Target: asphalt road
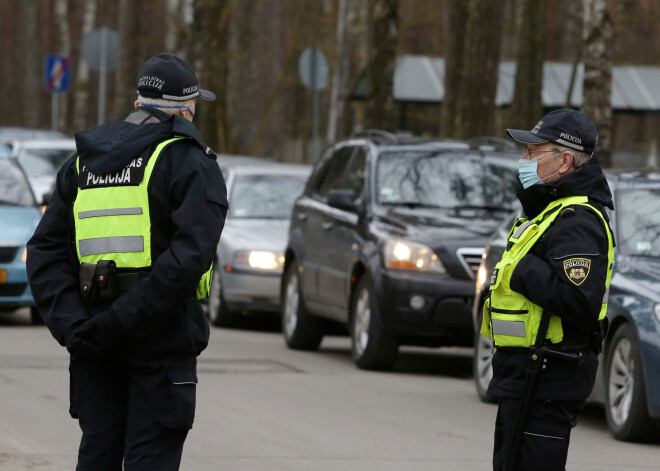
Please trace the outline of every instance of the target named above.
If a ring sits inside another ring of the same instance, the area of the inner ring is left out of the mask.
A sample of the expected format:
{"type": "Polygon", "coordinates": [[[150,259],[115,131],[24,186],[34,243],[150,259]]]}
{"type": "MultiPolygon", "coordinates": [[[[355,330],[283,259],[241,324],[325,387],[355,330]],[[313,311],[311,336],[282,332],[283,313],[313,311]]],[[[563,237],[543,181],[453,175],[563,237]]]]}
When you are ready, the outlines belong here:
{"type": "MultiPolygon", "coordinates": [[[[359,371],[351,363],[349,341],[346,337],[326,337],[318,353],[288,351],[274,323],[258,322],[245,329],[228,330],[213,328],[210,346],[200,357],[196,421],[186,443],[181,469],[187,471],[280,471],[372,471],[489,470],[496,407],[478,402],[471,377],[471,349],[404,349],[393,372],[383,373],[359,371]]],[[[30,327],[27,312],[22,311],[0,318],[0,470],[74,470],[80,434],[78,424],[68,416],[68,356],[44,327],[30,327]]],[[[660,446],[616,442],[607,432],[602,407],[588,406],[572,436],[567,469],[586,471],[621,470],[658,470],[660,446]]]]}

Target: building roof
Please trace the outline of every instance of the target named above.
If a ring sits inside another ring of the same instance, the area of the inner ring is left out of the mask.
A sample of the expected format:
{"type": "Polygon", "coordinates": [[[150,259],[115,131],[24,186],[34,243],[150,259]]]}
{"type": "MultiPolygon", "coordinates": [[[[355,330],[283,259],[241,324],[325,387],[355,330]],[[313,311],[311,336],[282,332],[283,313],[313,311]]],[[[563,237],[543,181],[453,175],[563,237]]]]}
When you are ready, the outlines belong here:
{"type": "MultiPolygon", "coordinates": [[[[399,101],[430,102],[442,102],[444,95],[444,77],[445,63],[443,58],[420,56],[403,56],[398,58],[394,81],[394,98],[399,101]]],[[[612,108],[622,110],[647,111],[660,110],[660,67],[636,66],[613,66],[612,108]]],[[[542,99],[544,108],[566,107],[566,96],[568,92],[572,70],[572,63],[544,62],[542,99]]],[[[514,88],[516,63],[512,61],[502,61],[499,67],[499,74],[495,100],[497,106],[511,105],[514,88]]],[[[570,106],[578,108],[582,105],[583,82],[584,70],[583,64],[579,64],[576,73],[570,106]]]]}

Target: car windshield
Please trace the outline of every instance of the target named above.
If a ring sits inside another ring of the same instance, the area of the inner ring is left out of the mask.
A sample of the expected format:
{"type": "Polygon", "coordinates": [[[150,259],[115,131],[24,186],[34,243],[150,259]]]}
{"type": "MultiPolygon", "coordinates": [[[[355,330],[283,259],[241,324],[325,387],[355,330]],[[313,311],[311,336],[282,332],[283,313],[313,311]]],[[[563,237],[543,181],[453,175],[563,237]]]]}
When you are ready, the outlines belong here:
{"type": "Polygon", "coordinates": [[[27,181],[17,162],[11,159],[0,159],[0,205],[23,206],[32,206],[35,204],[33,196],[27,181]]]}
{"type": "Polygon", "coordinates": [[[237,175],[229,199],[229,218],[247,218],[286,219],[290,217],[294,202],[303,191],[307,177],[306,175],[237,175]]]}
{"type": "Polygon", "coordinates": [[[660,257],[660,188],[647,189],[619,190],[617,196],[617,204],[616,209],[618,233],[617,248],[623,255],[660,257]]]}
{"type": "Polygon", "coordinates": [[[52,176],[56,175],[63,163],[71,156],[74,151],[70,149],[50,149],[46,148],[42,149],[28,148],[22,150],[18,158],[29,177],[52,176]]]}
{"type": "Polygon", "coordinates": [[[443,151],[428,152],[420,151],[407,151],[405,152],[387,152],[382,154],[378,161],[376,183],[377,200],[380,204],[446,208],[484,208],[496,210],[510,211],[516,209],[518,205],[515,189],[517,170],[513,164],[507,165],[494,159],[472,158],[465,154],[443,151]]]}

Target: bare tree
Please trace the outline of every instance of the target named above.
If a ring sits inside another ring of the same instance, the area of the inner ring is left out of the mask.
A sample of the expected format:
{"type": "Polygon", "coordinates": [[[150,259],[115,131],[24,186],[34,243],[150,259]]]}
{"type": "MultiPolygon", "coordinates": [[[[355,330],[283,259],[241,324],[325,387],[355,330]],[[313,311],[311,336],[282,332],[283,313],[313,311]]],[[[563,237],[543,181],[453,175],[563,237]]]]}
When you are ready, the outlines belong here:
{"type": "MultiPolygon", "coordinates": [[[[89,77],[90,79],[89,67],[86,61],[81,58],[78,60],[74,96],[74,119],[75,129],[84,129],[87,125],[89,114],[88,104],[90,88],[89,77]]],[[[96,14],[97,0],[87,0],[84,5],[84,11],[81,32],[81,38],[83,38],[93,30],[95,22],[96,14]]]]}
{"type": "Polygon", "coordinates": [[[546,18],[547,0],[518,0],[519,15],[517,64],[514,93],[510,116],[508,122],[512,128],[525,128],[537,121],[542,114],[543,65],[545,56],[546,18]]]}
{"type": "Polygon", "coordinates": [[[470,13],[467,24],[464,66],[461,91],[458,103],[454,137],[463,138],[472,136],[491,135],[494,131],[495,97],[499,66],[504,10],[502,3],[489,0],[470,0],[470,13]]]}
{"type": "Polygon", "coordinates": [[[442,113],[440,134],[446,136],[453,136],[455,132],[456,116],[463,78],[462,70],[464,61],[465,39],[464,33],[467,23],[469,2],[464,0],[448,0],[447,2],[444,26],[445,51],[444,56],[445,60],[444,95],[442,106],[442,113]]]}
{"type": "Polygon", "coordinates": [[[606,0],[583,0],[584,12],[584,65],[585,69],[583,86],[584,96],[582,111],[594,121],[598,129],[599,135],[599,159],[602,165],[606,167],[611,166],[612,108],[611,104],[612,70],[611,56],[613,48],[613,28],[606,0]]]}
{"type": "Polygon", "coordinates": [[[371,90],[367,97],[366,120],[368,127],[372,128],[391,129],[394,110],[393,83],[396,60],[396,52],[398,40],[398,14],[399,0],[372,0],[373,21],[372,26],[372,34],[370,39],[371,57],[371,90]]]}
{"type": "Polygon", "coordinates": [[[24,38],[25,49],[24,53],[25,61],[25,80],[21,88],[22,92],[22,108],[24,116],[23,123],[27,126],[34,127],[38,125],[40,109],[38,95],[39,91],[40,63],[38,59],[39,53],[35,39],[36,33],[36,6],[34,0],[25,0],[20,3],[22,10],[22,27],[24,38]]]}

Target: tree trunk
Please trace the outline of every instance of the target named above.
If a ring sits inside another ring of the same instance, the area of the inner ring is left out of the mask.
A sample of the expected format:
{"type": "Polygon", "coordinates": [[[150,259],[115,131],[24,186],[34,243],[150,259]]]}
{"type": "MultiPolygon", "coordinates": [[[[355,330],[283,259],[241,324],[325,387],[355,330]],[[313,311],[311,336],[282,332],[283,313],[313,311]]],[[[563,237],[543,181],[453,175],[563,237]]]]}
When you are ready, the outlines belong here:
{"type": "Polygon", "coordinates": [[[371,47],[371,89],[367,99],[366,119],[367,127],[378,129],[392,129],[394,120],[394,106],[393,87],[394,73],[396,62],[396,52],[398,40],[398,14],[399,0],[373,0],[372,9],[374,15],[372,33],[370,41],[371,47]]]}
{"type": "Polygon", "coordinates": [[[461,89],[463,64],[464,60],[465,40],[464,32],[466,28],[468,16],[468,2],[464,0],[448,0],[447,2],[444,26],[445,54],[444,97],[442,102],[440,135],[450,137],[455,133],[455,121],[461,89]]]}
{"type": "Polygon", "coordinates": [[[545,54],[546,20],[547,0],[518,0],[518,5],[520,9],[520,19],[518,39],[517,67],[516,72],[514,93],[510,116],[507,125],[513,128],[522,129],[531,128],[543,114],[542,97],[543,75],[543,66],[545,54]]]}
{"type": "MultiPolygon", "coordinates": [[[[347,20],[349,26],[348,31],[348,38],[349,48],[352,53],[352,66],[349,72],[349,76],[355,77],[359,77],[368,66],[369,58],[369,28],[371,11],[369,7],[370,0],[350,0],[348,5],[347,20]]],[[[365,100],[351,100],[352,118],[351,132],[358,132],[366,127],[366,107],[365,100]]]]}
{"type": "Polygon", "coordinates": [[[502,3],[489,0],[470,0],[470,14],[468,19],[461,93],[459,97],[455,125],[454,137],[463,138],[474,136],[485,136],[494,134],[495,97],[500,57],[500,48],[502,36],[503,16],[504,9],[502,3]]]}
{"type": "Polygon", "coordinates": [[[611,166],[612,109],[611,102],[612,70],[613,28],[606,0],[583,0],[584,10],[584,66],[585,70],[583,87],[584,93],[582,112],[591,118],[597,126],[599,136],[598,157],[603,168],[611,166]]]}
{"type": "Polygon", "coordinates": [[[34,38],[36,37],[36,6],[34,0],[25,0],[20,3],[22,10],[22,14],[25,51],[25,79],[20,88],[22,97],[22,111],[24,115],[22,122],[25,126],[34,127],[38,127],[40,110],[39,103],[40,87],[39,78],[42,76],[39,72],[41,68],[38,55],[37,44],[34,38]]]}
{"type": "Polygon", "coordinates": [[[346,72],[348,69],[348,61],[349,57],[346,50],[346,38],[345,34],[346,14],[346,6],[347,0],[339,0],[339,4],[337,16],[336,37],[336,45],[330,97],[327,133],[326,137],[328,142],[333,143],[337,136],[337,122],[342,117],[345,103],[346,72]]]}
{"type": "MultiPolygon", "coordinates": [[[[81,58],[78,59],[74,96],[74,124],[76,130],[84,129],[88,126],[89,114],[89,105],[90,85],[89,81],[90,77],[89,68],[87,62],[81,58]]],[[[96,14],[97,0],[86,0],[84,7],[81,40],[94,29],[96,14]]]]}
{"type": "MultiPolygon", "coordinates": [[[[71,44],[70,29],[68,17],[68,4],[67,0],[56,0],[55,7],[55,21],[57,26],[58,40],[58,53],[66,57],[71,58],[71,44]]],[[[68,121],[68,101],[64,92],[55,94],[58,104],[57,128],[62,131],[68,121]]]]}
{"type": "Polygon", "coordinates": [[[200,41],[204,46],[200,52],[200,67],[198,73],[200,85],[216,94],[216,100],[212,102],[202,102],[199,107],[196,122],[203,134],[206,143],[217,151],[230,154],[233,150],[230,137],[227,109],[228,64],[229,60],[228,47],[228,22],[231,6],[231,0],[199,0],[195,9],[196,21],[201,27],[200,41]]]}

